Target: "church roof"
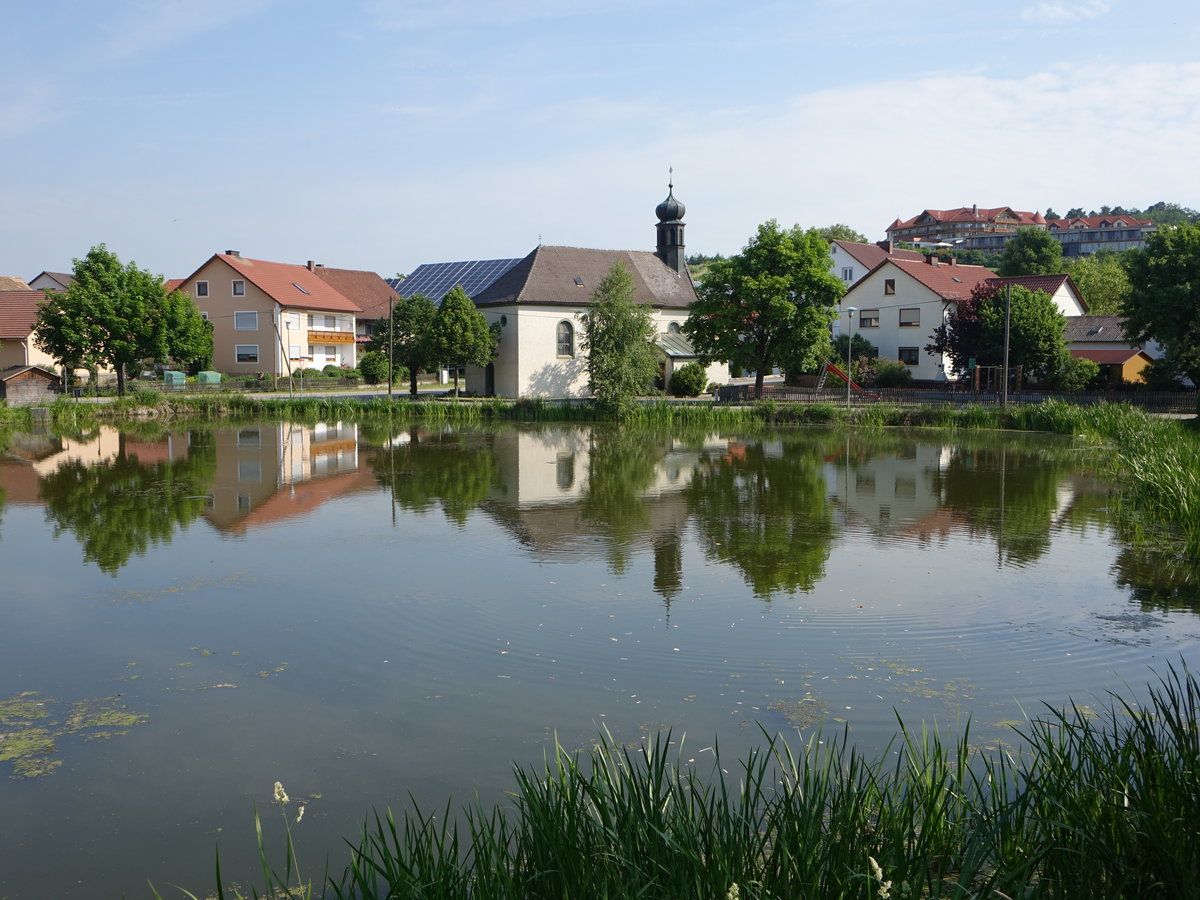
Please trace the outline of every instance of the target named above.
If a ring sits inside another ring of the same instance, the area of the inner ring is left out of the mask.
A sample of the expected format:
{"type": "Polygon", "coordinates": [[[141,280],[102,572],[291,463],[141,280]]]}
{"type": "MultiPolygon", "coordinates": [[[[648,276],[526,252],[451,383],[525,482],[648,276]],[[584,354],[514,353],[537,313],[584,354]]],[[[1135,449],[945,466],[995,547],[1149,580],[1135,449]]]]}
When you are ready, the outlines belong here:
{"type": "Polygon", "coordinates": [[[577,306],[588,305],[593,292],[616,261],[624,264],[632,276],[635,302],[668,309],[685,309],[696,300],[695,289],[688,274],[676,272],[651,251],[607,250],[554,246],[540,246],[472,298],[478,306],[495,306],[512,304],[577,306]]]}

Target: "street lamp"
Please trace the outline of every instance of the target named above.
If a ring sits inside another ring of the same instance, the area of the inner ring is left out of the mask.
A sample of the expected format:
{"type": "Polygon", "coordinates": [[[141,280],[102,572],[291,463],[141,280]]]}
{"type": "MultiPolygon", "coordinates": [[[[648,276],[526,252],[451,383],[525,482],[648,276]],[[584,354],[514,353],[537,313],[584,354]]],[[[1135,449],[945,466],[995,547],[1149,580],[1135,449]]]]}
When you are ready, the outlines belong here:
{"type": "Polygon", "coordinates": [[[853,316],[857,310],[856,307],[851,306],[846,308],[848,318],[847,343],[847,353],[845,377],[846,383],[846,407],[849,411],[851,404],[851,372],[852,344],[853,316]]]}

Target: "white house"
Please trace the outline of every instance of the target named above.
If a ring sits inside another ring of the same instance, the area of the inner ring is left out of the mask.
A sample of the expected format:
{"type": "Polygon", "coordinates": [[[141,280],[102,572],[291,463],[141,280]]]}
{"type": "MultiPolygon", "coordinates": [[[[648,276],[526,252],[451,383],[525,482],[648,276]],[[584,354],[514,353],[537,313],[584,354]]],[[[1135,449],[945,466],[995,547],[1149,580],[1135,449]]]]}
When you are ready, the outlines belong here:
{"type": "Polygon", "coordinates": [[[236,251],[218,252],[182,282],[179,289],[190,296],[213,327],[213,369],[228,374],[266,373],[282,377],[304,368],[330,365],[353,367],[356,362],[356,316],[362,309],[315,273],[312,267],[245,258],[236,251]]]}
{"type": "Polygon", "coordinates": [[[926,354],[925,347],[932,338],[933,330],[942,324],[956,301],[969,297],[977,285],[995,278],[997,273],[983,266],[961,266],[954,262],[940,262],[934,255],[921,261],[888,257],[855,283],[842,297],[839,318],[844,325],[848,322],[851,335],[858,334],[873,344],[883,358],[898,360],[908,366],[917,381],[946,381],[950,373],[950,360],[943,354],[926,354]],[[846,318],[849,308],[855,309],[852,320],[846,318]]]}
{"type": "MultiPolygon", "coordinates": [[[[676,361],[688,359],[685,335],[678,333],[697,294],[684,260],[684,207],[671,192],[656,209],[658,239],[656,251],[586,249],[560,246],[540,246],[471,298],[490,323],[499,325],[500,338],[496,360],[486,367],[467,367],[467,389],[482,396],[568,398],[589,396],[585,352],[581,349],[582,319],[592,294],[615,262],[621,262],[632,275],[635,302],[649,307],[656,332],[670,338],[660,350],[663,376],[668,379],[676,361]]],[[[728,365],[715,364],[708,367],[708,382],[728,382],[728,365]]]]}
{"type": "Polygon", "coordinates": [[[925,257],[922,253],[912,250],[898,249],[891,240],[874,243],[862,243],[836,239],[830,242],[830,272],[849,287],[886,259],[892,257],[920,261],[925,257]]]}

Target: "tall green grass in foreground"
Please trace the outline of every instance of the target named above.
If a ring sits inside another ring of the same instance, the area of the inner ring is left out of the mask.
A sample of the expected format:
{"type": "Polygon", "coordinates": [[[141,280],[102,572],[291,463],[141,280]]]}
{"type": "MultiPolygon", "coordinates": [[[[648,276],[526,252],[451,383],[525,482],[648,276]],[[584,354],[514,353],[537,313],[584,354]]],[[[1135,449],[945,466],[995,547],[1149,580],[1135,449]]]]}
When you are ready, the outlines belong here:
{"type": "Polygon", "coordinates": [[[795,750],[780,738],[764,735],[764,745],[736,764],[689,749],[667,733],[630,749],[606,734],[586,754],[557,747],[541,767],[516,770],[516,790],[509,808],[466,807],[456,818],[449,804],[437,813],[376,814],[353,846],[345,872],[320,886],[292,882],[291,832],[286,839],[284,875],[271,872],[264,859],[265,888],[253,896],[318,896],[352,900],[419,898],[676,898],[680,900],[882,898],[1179,898],[1200,896],[1200,685],[1190,671],[1173,668],[1151,688],[1144,704],[1113,696],[1103,710],[1045,708],[1015,731],[1014,749],[987,752],[971,748],[967,733],[952,743],[930,731],[901,728],[888,753],[869,762],[850,745],[845,734],[826,742],[815,736],[795,750]],[[688,757],[712,761],[698,767],[688,757]]]}

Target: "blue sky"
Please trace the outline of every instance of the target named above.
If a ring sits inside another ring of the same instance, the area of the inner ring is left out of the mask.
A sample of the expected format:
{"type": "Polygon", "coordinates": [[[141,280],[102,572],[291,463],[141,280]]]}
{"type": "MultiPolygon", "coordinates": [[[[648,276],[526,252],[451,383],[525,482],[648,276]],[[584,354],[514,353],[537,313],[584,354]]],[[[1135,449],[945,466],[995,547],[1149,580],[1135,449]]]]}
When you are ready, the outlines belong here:
{"type": "Polygon", "coordinates": [[[894,217],[971,204],[1036,210],[1175,202],[1200,209],[1200,5],[1191,0],[1012,0],[933,5],[857,0],[726,3],[672,0],[40,0],[9,0],[2,14],[5,52],[0,59],[0,192],[7,210],[0,228],[0,273],[30,278],[42,270],[65,271],[96,242],[165,277],[186,276],[216,250],[234,249],[258,258],[405,273],[423,262],[524,255],[539,243],[652,250],[655,205],[665,196],[669,166],[686,213],[688,252],[735,253],[767,218],[810,227],[843,222],[877,240],[894,217]]]}

